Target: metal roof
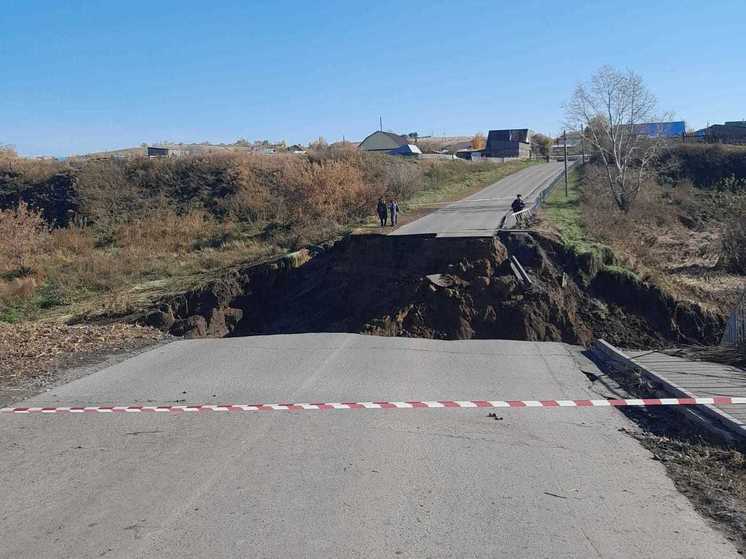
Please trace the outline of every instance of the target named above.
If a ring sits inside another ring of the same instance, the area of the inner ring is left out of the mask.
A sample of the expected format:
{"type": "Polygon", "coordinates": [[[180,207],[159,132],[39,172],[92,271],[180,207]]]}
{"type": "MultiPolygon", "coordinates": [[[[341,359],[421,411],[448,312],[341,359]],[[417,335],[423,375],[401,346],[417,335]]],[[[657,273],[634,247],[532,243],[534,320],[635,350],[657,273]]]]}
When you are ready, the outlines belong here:
{"type": "Polygon", "coordinates": [[[358,147],[362,150],[367,151],[381,151],[395,149],[401,146],[408,144],[408,140],[406,137],[390,132],[376,131],[365,138],[358,147]]]}
{"type": "Polygon", "coordinates": [[[406,144],[390,151],[389,153],[392,155],[418,155],[422,153],[419,147],[415,145],[411,144],[406,144]]]}
{"type": "Polygon", "coordinates": [[[488,134],[487,143],[498,141],[503,141],[529,143],[531,134],[530,129],[504,129],[502,130],[490,130],[488,134]]]}
{"type": "Polygon", "coordinates": [[[638,134],[653,137],[675,137],[680,136],[685,133],[686,130],[685,121],[675,121],[673,122],[664,122],[642,123],[635,125],[635,132],[638,134]]]}

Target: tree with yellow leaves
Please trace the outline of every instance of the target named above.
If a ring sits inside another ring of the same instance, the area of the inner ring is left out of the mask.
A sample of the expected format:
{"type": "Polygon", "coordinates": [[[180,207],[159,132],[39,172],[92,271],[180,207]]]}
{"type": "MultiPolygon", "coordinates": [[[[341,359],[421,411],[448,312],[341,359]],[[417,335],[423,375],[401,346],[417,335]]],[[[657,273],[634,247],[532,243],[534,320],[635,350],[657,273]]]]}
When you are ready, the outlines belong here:
{"type": "Polygon", "coordinates": [[[486,139],[484,133],[478,132],[472,137],[471,145],[472,149],[484,149],[486,146],[486,139]]]}

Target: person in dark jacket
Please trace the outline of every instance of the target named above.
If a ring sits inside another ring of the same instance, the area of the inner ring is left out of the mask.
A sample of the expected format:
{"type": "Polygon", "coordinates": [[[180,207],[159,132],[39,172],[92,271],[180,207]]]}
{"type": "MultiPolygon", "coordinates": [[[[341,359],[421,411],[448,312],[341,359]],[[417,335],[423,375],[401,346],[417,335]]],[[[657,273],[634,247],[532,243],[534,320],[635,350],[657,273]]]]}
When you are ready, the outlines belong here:
{"type": "Polygon", "coordinates": [[[519,214],[526,206],[522,198],[521,194],[518,194],[515,200],[511,203],[511,208],[514,214],[518,214],[516,217],[516,224],[519,226],[525,226],[526,224],[525,214],[519,214]]]}
{"type": "Polygon", "coordinates": [[[382,196],[378,201],[377,206],[377,211],[380,221],[382,227],[386,225],[387,217],[387,206],[382,196]]]}
{"type": "Polygon", "coordinates": [[[522,195],[518,194],[515,200],[512,202],[511,207],[513,213],[517,213],[525,209],[525,203],[522,199],[522,195]]]}
{"type": "Polygon", "coordinates": [[[388,205],[389,217],[390,224],[393,228],[393,226],[397,225],[398,216],[399,208],[398,204],[394,198],[391,198],[388,205]]]}

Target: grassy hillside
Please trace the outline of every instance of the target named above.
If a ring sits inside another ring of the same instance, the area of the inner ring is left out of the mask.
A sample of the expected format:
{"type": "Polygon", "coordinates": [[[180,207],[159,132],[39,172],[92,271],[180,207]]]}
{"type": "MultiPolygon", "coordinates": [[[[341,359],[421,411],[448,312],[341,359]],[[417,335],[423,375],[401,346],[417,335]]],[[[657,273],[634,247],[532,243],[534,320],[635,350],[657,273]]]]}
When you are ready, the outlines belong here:
{"type": "Polygon", "coordinates": [[[223,268],[276,255],[329,239],[368,221],[379,196],[396,196],[407,209],[407,201],[435,203],[469,193],[529,164],[521,161],[502,165],[456,161],[412,161],[342,149],[325,148],[305,156],[290,155],[267,157],[236,153],[172,159],[148,159],[58,162],[25,160],[7,157],[0,161],[0,225],[0,320],[10,321],[101,309],[118,313],[170,291],[192,286],[223,268]]]}
{"type": "MultiPolygon", "coordinates": [[[[544,206],[544,225],[558,233],[566,245],[581,253],[587,252],[600,254],[611,249],[626,268],[682,298],[699,302],[723,313],[728,312],[734,303],[737,291],[744,283],[743,251],[746,247],[746,192],[722,187],[722,183],[711,182],[698,186],[687,178],[671,181],[649,181],[643,188],[631,211],[626,214],[617,210],[608,192],[599,168],[589,164],[571,172],[569,197],[565,197],[563,189],[557,189],[544,206]]],[[[661,167],[661,173],[671,169],[661,167]]]]}

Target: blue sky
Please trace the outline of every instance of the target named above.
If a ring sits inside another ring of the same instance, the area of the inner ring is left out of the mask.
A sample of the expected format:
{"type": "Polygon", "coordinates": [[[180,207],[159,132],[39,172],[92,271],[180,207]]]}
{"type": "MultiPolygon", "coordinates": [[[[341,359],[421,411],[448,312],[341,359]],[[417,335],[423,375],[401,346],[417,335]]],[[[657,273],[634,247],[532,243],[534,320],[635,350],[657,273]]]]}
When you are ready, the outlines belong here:
{"type": "Polygon", "coordinates": [[[360,139],[377,128],[379,114],[388,130],[465,136],[492,128],[524,127],[555,134],[561,129],[563,104],[576,84],[605,63],[638,71],[658,98],[662,108],[696,128],[711,122],[746,118],[746,50],[741,43],[746,26],[746,0],[563,1],[359,2],[287,2],[164,0],[146,1],[4,0],[0,15],[0,143],[14,144],[22,155],[69,155],[167,140],[189,142],[231,142],[240,137],[305,143],[316,137],[360,139]]]}

